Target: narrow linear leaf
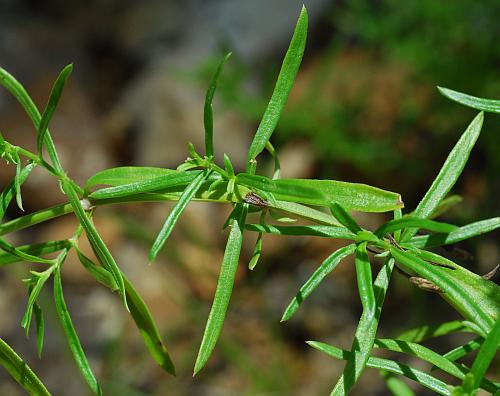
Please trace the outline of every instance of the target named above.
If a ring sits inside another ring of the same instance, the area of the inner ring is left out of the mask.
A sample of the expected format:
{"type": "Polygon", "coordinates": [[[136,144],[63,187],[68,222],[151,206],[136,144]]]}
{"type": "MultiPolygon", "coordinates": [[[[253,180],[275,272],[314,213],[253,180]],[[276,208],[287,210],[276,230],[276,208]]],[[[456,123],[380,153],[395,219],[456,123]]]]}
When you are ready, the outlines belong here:
{"type": "Polygon", "coordinates": [[[493,231],[500,228],[500,217],[495,217],[466,225],[458,228],[448,234],[440,235],[422,235],[413,237],[408,241],[401,245],[403,246],[412,246],[420,248],[425,248],[434,247],[456,243],[461,241],[493,231]]]}
{"type": "Polygon", "coordinates": [[[54,282],[54,297],[56,309],[59,318],[71,351],[78,368],[92,391],[95,395],[102,395],[102,391],[89,364],[88,360],[81,345],[80,341],[74,327],[65,302],[63,292],[60,270],[59,266],[55,271],[54,282]]]}
{"type": "Polygon", "coordinates": [[[37,138],[37,145],[38,155],[42,158],[42,150],[44,141],[48,126],[55,110],[57,106],[66,82],[73,69],[73,65],[69,64],[61,71],[54,84],[51,92],[49,98],[48,102],[44,111],[42,115],[41,120],[39,124],[37,138]]]}
{"type": "Polygon", "coordinates": [[[307,34],[308,22],[308,16],[305,7],[303,7],[300,14],[288,49],[283,61],[272,96],[262,118],[249,150],[247,159],[249,166],[264,149],[278,123],[281,114],[286,103],[300,65],[304,51],[307,34]]]}
{"type": "Polygon", "coordinates": [[[334,226],[278,226],[266,224],[246,224],[246,230],[277,235],[300,236],[314,236],[338,239],[355,239],[356,235],[351,232],[346,228],[334,226]]]}
{"type": "Polygon", "coordinates": [[[43,311],[36,301],[33,307],[33,311],[35,315],[36,328],[37,340],[37,349],[38,357],[41,358],[43,348],[45,329],[45,324],[43,315],[43,311]]]}
{"type": "Polygon", "coordinates": [[[30,254],[11,245],[11,244],[0,238],[0,249],[13,256],[17,256],[17,257],[30,262],[48,264],[52,264],[53,260],[41,258],[30,254]]]}
{"type": "MultiPolygon", "coordinates": [[[[59,251],[71,245],[68,240],[61,240],[59,241],[51,241],[38,244],[32,244],[20,246],[17,249],[17,250],[30,255],[34,255],[38,257],[47,254],[59,251]]],[[[18,256],[5,252],[0,252],[0,266],[22,261],[26,260],[18,256]]]]}
{"type": "Polygon", "coordinates": [[[175,173],[169,172],[164,175],[122,185],[100,189],[91,193],[88,198],[95,199],[107,199],[123,197],[136,194],[158,191],[172,187],[185,186],[192,182],[203,171],[175,171],[175,173]]]}
{"type": "Polygon", "coordinates": [[[230,178],[233,178],[235,175],[234,168],[230,159],[228,155],[226,154],[225,153],[223,157],[225,168],[230,178]]]}
{"type": "Polygon", "coordinates": [[[450,89],[438,86],[437,87],[441,94],[448,98],[461,104],[479,110],[495,113],[500,113],[500,100],[485,99],[458,92],[450,89]]]}
{"type": "Polygon", "coordinates": [[[500,343],[500,320],[497,319],[494,325],[481,346],[471,368],[471,373],[474,379],[473,386],[473,390],[478,389],[485,375],[487,370],[496,354],[500,343]]]}
{"type": "MultiPolygon", "coordinates": [[[[477,324],[483,332],[488,332],[493,325],[494,321],[490,314],[490,309],[483,309],[490,307],[484,305],[499,303],[495,301],[490,302],[491,296],[485,295],[481,289],[477,290],[476,285],[472,286],[464,282],[464,278],[457,276],[462,271],[457,269],[452,270],[438,266],[432,265],[409,253],[391,247],[390,250],[392,256],[400,263],[404,266],[415,272],[420,276],[432,282],[444,292],[443,297],[459,312],[467,319],[477,324]]],[[[475,275],[467,270],[465,278],[471,278],[475,275]]],[[[493,306],[492,310],[497,311],[499,307],[493,306]]],[[[462,273],[466,273],[464,269],[462,273]]]]}
{"type": "Polygon", "coordinates": [[[124,303],[127,306],[124,283],[121,271],[115,261],[109,250],[99,234],[97,230],[85,211],[73,186],[66,180],[62,180],[61,185],[64,192],[67,196],[76,216],[86,233],[88,239],[97,257],[102,265],[106,269],[112,274],[124,303]]]}
{"type": "Polygon", "coordinates": [[[208,171],[204,171],[196,176],[196,178],[187,186],[167,218],[153,244],[149,254],[149,261],[151,262],[155,260],[157,255],[163,246],[169,236],[184,210],[187,206],[208,176],[210,172],[208,171]]]}
{"type": "Polygon", "coordinates": [[[325,259],[317,269],[304,284],[296,295],[291,301],[287,307],[281,319],[281,322],[288,320],[293,316],[298,309],[300,305],[314,290],[324,279],[327,275],[331,273],[342,260],[356,251],[356,244],[351,244],[337,250],[325,259]]]}
{"type": "Polygon", "coordinates": [[[300,179],[278,179],[274,180],[260,175],[253,175],[246,173],[239,173],[236,178],[237,184],[261,191],[272,195],[278,200],[325,207],[329,209],[331,202],[336,202],[341,205],[346,209],[368,212],[381,212],[390,211],[404,206],[399,194],[364,184],[330,180],[300,179]]]}
{"type": "Polygon", "coordinates": [[[352,217],[341,205],[336,202],[332,202],[330,205],[330,210],[333,215],[341,224],[352,232],[356,234],[362,231],[361,227],[360,227],[352,217]]]}
{"type": "Polygon", "coordinates": [[[296,203],[276,200],[271,204],[273,208],[293,215],[322,224],[333,226],[340,226],[337,220],[330,214],[296,203]]]}
{"type": "Polygon", "coordinates": [[[403,229],[409,227],[416,227],[421,229],[425,229],[429,231],[440,233],[450,233],[454,231],[458,230],[459,227],[451,224],[443,223],[431,220],[413,217],[402,217],[404,218],[392,220],[387,222],[378,228],[378,229],[373,233],[379,237],[382,237],[395,231],[403,229]]]}
{"type": "Polygon", "coordinates": [[[96,264],[90,259],[75,245],[74,248],[77,254],[77,256],[80,262],[93,278],[113,291],[118,290],[118,286],[112,274],[104,268],[96,264]]]}
{"type": "Polygon", "coordinates": [[[215,346],[221,331],[229,302],[231,296],[243,239],[243,231],[248,205],[246,204],[236,204],[234,211],[236,214],[231,221],[231,230],[227,242],[213,303],[207,322],[195,365],[193,375],[196,375],[204,366],[208,360],[215,346]]]}
{"type": "MultiPolygon", "coordinates": [[[[483,342],[483,338],[478,337],[462,345],[457,347],[444,354],[443,357],[450,361],[456,361],[466,356],[470,353],[480,348],[483,342]]],[[[435,367],[431,368],[435,370],[435,367]]]]}
{"type": "Polygon", "coordinates": [[[36,375],[28,365],[6,342],[0,338],[0,363],[6,370],[22,387],[30,396],[49,396],[51,395],[42,382],[36,375]]]}
{"type": "MultiPolygon", "coordinates": [[[[426,218],[432,215],[432,214],[454,185],[460,175],[479,136],[485,115],[481,112],[474,118],[451,151],[441,169],[425,195],[417,206],[414,212],[415,217],[426,218]]],[[[419,228],[410,228],[404,232],[403,241],[407,240],[416,234],[419,228]]]]}
{"type": "Polygon", "coordinates": [[[436,325],[426,325],[407,330],[398,336],[397,339],[416,343],[420,343],[429,339],[446,335],[453,333],[460,332],[472,332],[463,321],[458,320],[454,320],[436,325]]]}
{"type": "Polygon", "coordinates": [[[375,347],[386,349],[395,352],[404,353],[408,355],[416,357],[432,364],[447,373],[459,379],[463,379],[465,375],[459,367],[441,355],[424,346],[417,343],[408,342],[400,340],[384,339],[375,339],[375,347]]]}
{"type": "MultiPolygon", "coordinates": [[[[368,357],[367,366],[371,368],[381,369],[404,376],[418,383],[423,386],[428,388],[439,394],[451,396],[451,392],[449,390],[447,384],[421,371],[401,363],[387,359],[375,357],[368,357]]],[[[316,341],[307,341],[307,344],[320,351],[336,359],[347,360],[351,358],[351,352],[346,351],[324,343],[316,341]]]]}
{"type": "Polygon", "coordinates": [[[146,304],[129,280],[124,275],[123,277],[125,284],[127,301],[130,313],[140,333],[149,352],[158,365],[170,374],[175,375],[175,368],[170,357],[157,327],[146,304]]]}
{"type": "Polygon", "coordinates": [[[14,180],[3,190],[0,196],[0,220],[2,220],[9,205],[14,196],[16,196],[16,192],[25,181],[31,172],[36,166],[34,162],[29,162],[20,172],[16,172],[16,176],[14,180]]]}
{"type": "Polygon", "coordinates": [[[88,179],[85,184],[85,188],[89,189],[98,185],[105,185],[116,186],[134,183],[156,178],[162,176],[169,175],[177,173],[177,171],[172,169],[153,167],[126,166],[124,167],[118,167],[106,169],[97,173],[88,179]]]}
{"type": "Polygon", "coordinates": [[[363,312],[357,327],[351,349],[351,356],[347,361],[346,365],[342,374],[334,388],[331,395],[347,394],[360,377],[368,363],[370,353],[373,348],[382,309],[389,284],[394,267],[394,259],[388,258],[379,272],[372,286],[371,281],[371,269],[365,268],[366,264],[370,265],[366,251],[365,243],[357,245],[356,256],[356,269],[360,294],[364,293],[366,296],[362,298],[363,308],[363,312]],[[373,294],[373,309],[372,307],[371,296],[373,294]],[[363,291],[368,288],[367,292],[363,291]]]}
{"type": "Polygon", "coordinates": [[[213,133],[213,112],[212,103],[215,92],[217,85],[218,80],[224,65],[231,55],[232,54],[228,52],[219,64],[212,78],[208,89],[206,93],[204,108],[204,118],[205,140],[205,153],[207,157],[214,156],[213,133]]]}
{"type": "Polygon", "coordinates": [[[14,183],[16,199],[16,203],[19,209],[24,210],[22,202],[21,187],[22,166],[22,162],[16,150],[15,154],[16,160],[16,173],[14,179],[14,183]]]}
{"type": "Polygon", "coordinates": [[[277,152],[274,147],[269,140],[266,144],[266,150],[270,153],[274,160],[274,170],[272,179],[275,180],[280,178],[281,172],[281,166],[279,158],[277,152]]]}
{"type": "Polygon", "coordinates": [[[249,270],[253,270],[257,264],[260,258],[262,252],[263,238],[263,234],[259,233],[255,244],[251,259],[248,265],[249,270]]]}
{"type": "Polygon", "coordinates": [[[49,270],[40,274],[33,275],[32,281],[33,283],[29,288],[29,295],[26,310],[21,322],[21,326],[25,329],[26,335],[27,337],[29,334],[29,330],[31,322],[32,317],[33,309],[36,303],[38,297],[45,283],[49,278],[52,272],[52,269],[49,270]]]}
{"type": "MultiPolygon", "coordinates": [[[[4,69],[0,67],[0,84],[4,86],[17,100],[30,118],[36,130],[38,131],[41,120],[41,116],[39,111],[33,101],[24,88],[15,78],[4,69]]],[[[45,133],[44,142],[53,165],[57,170],[62,171],[62,167],[49,131],[45,133]]]]}

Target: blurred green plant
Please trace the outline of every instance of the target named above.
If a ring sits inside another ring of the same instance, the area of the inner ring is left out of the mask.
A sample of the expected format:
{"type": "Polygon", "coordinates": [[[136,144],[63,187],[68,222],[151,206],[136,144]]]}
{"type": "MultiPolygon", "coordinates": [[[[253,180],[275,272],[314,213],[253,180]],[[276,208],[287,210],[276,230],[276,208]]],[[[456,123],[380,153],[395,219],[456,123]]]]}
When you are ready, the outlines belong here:
{"type": "MultiPolygon", "coordinates": [[[[38,353],[42,353],[44,336],[43,313],[37,302],[41,289],[53,277],[54,283],[54,303],[70,350],[77,366],[94,394],[101,395],[102,391],[83,350],[64,300],[61,272],[68,252],[73,248],[83,266],[97,281],[118,294],[136,324],[153,359],[171,375],[175,370],[164,343],[145,303],[120,269],[91,219],[99,206],[128,202],[177,200],[152,246],[149,259],[154,260],[186,207],[192,200],[211,201],[232,205],[233,209],[225,224],[230,230],[213,302],[194,367],[194,374],[198,373],[208,361],[218,341],[230,300],[244,236],[247,231],[259,232],[255,251],[249,266],[254,269],[262,250],[262,234],[300,235],[349,240],[350,244],[332,253],[316,270],[286,308],[282,321],[290,319],[319,284],[347,256],[354,255],[358,289],[362,311],[350,352],[316,341],[307,341],[310,345],[335,358],[347,361],[342,375],[332,390],[333,395],[348,394],[367,367],[380,369],[391,390],[403,395],[411,392],[392,373],[408,378],[442,395],[473,395],[481,388],[497,395],[500,385],[486,378],[487,370],[500,345],[500,287],[489,280],[495,272],[481,277],[428,249],[467,239],[500,228],[500,217],[479,221],[459,227],[430,219],[457,203],[456,197],[446,198],[463,169],[479,135],[483,122],[483,111],[478,114],[463,133],[427,192],[414,211],[402,216],[403,203],[399,194],[367,185],[329,180],[281,179],[277,154],[269,141],[280,118],[300,65],[306,41],[308,19],[305,7],[301,12],[270,101],[248,152],[247,172],[235,174],[230,158],[225,154],[223,167],[217,165],[214,156],[212,101],[218,77],[227,56],[218,67],[206,96],[205,111],[205,155],[198,153],[193,145],[189,145],[190,157],[176,169],[141,167],[123,167],[104,170],[89,178],[83,187],[76,184],[62,167],[48,127],[72,66],[64,68],[54,85],[45,110],[41,115],[23,87],[6,70],[0,69],[0,83],[14,95],[31,118],[37,131],[38,152],[34,153],[9,143],[0,136],[0,156],[16,165],[16,176],[0,195],[0,218],[14,197],[22,209],[21,187],[34,167],[41,167],[57,179],[69,202],[3,222],[0,226],[0,237],[72,212],[80,223],[70,239],[16,247],[0,238],[0,264],[4,265],[26,261],[45,266],[43,271],[32,271],[28,283],[28,300],[26,312],[21,323],[28,333],[33,312],[36,323],[38,353]],[[407,275],[410,281],[423,289],[438,292],[465,320],[411,330],[394,339],[377,339],[376,335],[384,301],[394,268],[407,275]],[[438,378],[434,372],[424,372],[392,360],[371,356],[376,347],[420,358],[459,381],[453,385],[438,378]],[[440,354],[421,344],[428,338],[466,330],[478,337],[446,354],[440,354]],[[369,212],[394,212],[394,218],[373,231],[363,229],[351,216],[349,210],[369,212]],[[276,159],[273,179],[257,174],[257,158],[265,149],[276,159]],[[97,263],[83,254],[77,245],[84,231],[92,247],[97,263]],[[370,252],[386,260],[373,281],[370,252]],[[471,368],[455,362],[479,347],[479,351],[471,368]],[[249,212],[261,213],[259,224],[246,223],[249,212]],[[278,225],[298,219],[309,221],[306,225],[278,225]],[[268,215],[277,220],[278,226],[268,222],[268,215]],[[57,251],[56,258],[41,257],[57,251]],[[418,230],[427,230],[429,234],[417,235],[418,230]],[[44,160],[44,148],[50,159],[44,160]]],[[[0,339],[0,364],[32,395],[49,395],[48,391],[23,360],[0,339]]],[[[476,98],[441,89],[443,93],[462,103],[486,111],[499,112],[499,102],[476,98]]]]}

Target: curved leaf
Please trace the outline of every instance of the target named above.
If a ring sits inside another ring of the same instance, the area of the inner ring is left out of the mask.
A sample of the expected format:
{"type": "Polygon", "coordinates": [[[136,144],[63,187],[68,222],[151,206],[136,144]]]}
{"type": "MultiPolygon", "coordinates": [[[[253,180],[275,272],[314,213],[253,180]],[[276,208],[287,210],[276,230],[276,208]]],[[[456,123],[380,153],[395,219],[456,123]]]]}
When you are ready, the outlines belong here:
{"type": "Polygon", "coordinates": [[[437,87],[441,94],[448,98],[461,104],[479,110],[496,113],[500,114],[500,100],[485,99],[458,92],[450,89],[438,86],[437,87]]]}
{"type": "Polygon", "coordinates": [[[400,219],[395,219],[387,222],[378,228],[378,229],[373,233],[379,237],[382,237],[395,231],[403,229],[409,227],[416,227],[420,229],[424,229],[435,232],[440,233],[450,233],[457,230],[459,227],[449,224],[426,219],[419,218],[415,217],[404,217],[400,219]]]}

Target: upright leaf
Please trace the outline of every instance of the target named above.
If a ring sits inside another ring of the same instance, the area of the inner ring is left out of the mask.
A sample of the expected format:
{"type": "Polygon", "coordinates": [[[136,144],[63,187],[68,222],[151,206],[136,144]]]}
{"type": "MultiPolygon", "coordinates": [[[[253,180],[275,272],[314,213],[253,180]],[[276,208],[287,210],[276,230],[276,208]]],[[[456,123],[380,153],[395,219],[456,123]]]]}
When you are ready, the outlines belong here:
{"type": "Polygon", "coordinates": [[[0,363],[7,371],[23,388],[30,396],[50,396],[49,392],[41,381],[23,359],[4,341],[0,337],[0,363]]]}
{"type": "Polygon", "coordinates": [[[437,87],[441,94],[448,98],[461,104],[478,110],[500,114],[500,100],[487,99],[476,97],[448,89],[449,88],[437,87]]]}
{"type": "MultiPolygon", "coordinates": [[[[0,84],[4,86],[18,101],[31,119],[37,131],[40,125],[41,117],[40,113],[33,101],[24,88],[15,78],[4,69],[0,67],[0,84]]],[[[48,130],[47,131],[44,138],[46,147],[52,162],[56,170],[62,171],[62,167],[52,139],[48,130]]]]}
{"type": "Polygon", "coordinates": [[[272,96],[263,116],[249,150],[247,159],[249,166],[264,149],[267,143],[276,127],[291,90],[303,56],[307,34],[308,20],[308,16],[305,7],[303,7],[297,22],[293,36],[283,62],[272,96]]]}
{"type": "Polygon", "coordinates": [[[60,267],[58,267],[55,272],[54,281],[54,297],[56,309],[59,318],[74,359],[80,371],[93,393],[97,395],[102,395],[102,391],[89,364],[88,360],[84,352],[68,311],[64,298],[60,271],[60,267]]]}
{"type": "MultiPolygon", "coordinates": [[[[454,147],[448,156],[439,173],[431,185],[429,189],[418,205],[414,212],[414,216],[421,218],[426,218],[432,215],[434,211],[445,197],[453,186],[460,175],[479,136],[483,122],[484,116],[482,112],[475,117],[454,147]]],[[[403,236],[403,241],[407,240],[417,233],[418,228],[411,228],[406,230],[403,236]]]]}
{"type": "Polygon", "coordinates": [[[214,155],[213,134],[213,114],[212,103],[216,88],[219,77],[224,65],[231,55],[232,54],[228,52],[219,64],[213,76],[206,94],[204,109],[204,118],[205,140],[205,155],[209,157],[214,155]]]}
{"type": "Polygon", "coordinates": [[[157,255],[163,246],[181,215],[184,210],[207,178],[210,172],[208,171],[204,171],[196,176],[196,178],[187,186],[167,218],[153,244],[149,254],[149,260],[150,262],[154,261],[157,255]]]}
{"type": "Polygon", "coordinates": [[[63,69],[57,78],[54,84],[51,92],[49,98],[47,105],[42,115],[41,120],[38,127],[37,142],[38,155],[42,159],[42,151],[43,145],[47,131],[48,126],[55,110],[57,106],[65,84],[69,76],[73,69],[73,65],[70,64],[63,68],[63,69]]]}
{"type": "Polygon", "coordinates": [[[325,278],[330,273],[331,273],[342,260],[356,251],[356,244],[351,244],[337,250],[327,257],[300,289],[299,291],[286,308],[281,320],[281,322],[288,320],[293,316],[298,309],[300,305],[314,290],[325,278]]]}
{"type": "Polygon", "coordinates": [[[231,228],[226,247],[214,298],[211,310],[208,318],[203,337],[199,350],[194,369],[195,376],[204,366],[208,360],[215,346],[221,331],[229,302],[231,296],[243,239],[243,232],[248,204],[237,204],[234,210],[236,214],[232,219],[230,224],[231,228]]]}

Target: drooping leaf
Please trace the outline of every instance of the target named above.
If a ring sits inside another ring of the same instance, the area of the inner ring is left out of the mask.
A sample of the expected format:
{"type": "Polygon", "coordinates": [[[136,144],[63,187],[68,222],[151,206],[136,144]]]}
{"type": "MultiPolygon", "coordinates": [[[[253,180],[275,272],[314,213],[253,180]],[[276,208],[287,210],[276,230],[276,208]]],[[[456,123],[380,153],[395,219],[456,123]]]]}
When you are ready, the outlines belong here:
{"type": "Polygon", "coordinates": [[[130,313],[140,333],[149,352],[158,365],[170,374],[175,375],[175,369],[159,331],[146,304],[128,279],[124,276],[123,276],[126,292],[126,296],[130,313]]]}
{"type": "Polygon", "coordinates": [[[483,111],[496,113],[500,113],[500,100],[487,99],[476,97],[462,93],[446,88],[438,87],[438,91],[446,97],[463,105],[479,110],[483,111]]]}
{"type": "Polygon", "coordinates": [[[308,21],[308,16],[305,7],[303,7],[300,14],[288,49],[283,61],[282,65],[272,96],[263,116],[248,152],[247,160],[250,165],[255,159],[264,149],[276,127],[291,90],[302,59],[307,35],[308,21]]]}
{"type": "Polygon", "coordinates": [[[0,249],[12,256],[15,256],[23,260],[36,263],[51,264],[53,261],[49,259],[40,258],[40,257],[32,255],[11,245],[11,244],[0,238],[0,249]]]}
{"type": "Polygon", "coordinates": [[[55,271],[54,282],[54,297],[56,309],[59,318],[67,340],[70,349],[77,366],[93,393],[97,395],[102,395],[102,391],[92,370],[82,347],[68,311],[64,298],[60,271],[60,267],[57,267],[55,271]]]}
{"type": "Polygon", "coordinates": [[[263,192],[272,194],[277,200],[327,207],[334,201],[341,205],[346,209],[370,212],[381,212],[394,210],[399,207],[403,207],[403,203],[399,194],[387,191],[374,187],[363,184],[329,180],[299,179],[281,179],[273,180],[263,176],[244,173],[239,173],[236,178],[237,183],[263,192]]]}
{"type": "Polygon", "coordinates": [[[213,114],[212,103],[216,88],[219,77],[224,65],[231,55],[232,54],[228,52],[219,64],[213,76],[208,89],[206,93],[204,109],[204,118],[205,140],[205,153],[207,157],[214,156],[213,133],[213,114]]]}
{"type": "MultiPolygon", "coordinates": [[[[424,218],[431,216],[434,211],[452,188],[460,175],[479,136],[483,122],[484,116],[482,112],[474,118],[460,138],[448,156],[440,171],[423,198],[417,206],[413,214],[417,217],[424,218]]],[[[418,228],[410,228],[404,232],[402,240],[404,241],[409,239],[418,232],[418,228]]]]}
{"type": "Polygon", "coordinates": [[[102,239],[94,225],[85,211],[79,198],[73,186],[66,180],[62,180],[61,185],[64,192],[66,194],[78,220],[85,231],[90,244],[102,266],[111,273],[118,287],[119,292],[126,307],[125,287],[121,271],[115,261],[108,248],[102,239]]]}
{"type": "Polygon", "coordinates": [[[329,273],[331,273],[342,260],[356,251],[356,244],[351,244],[337,250],[325,259],[311,276],[304,284],[299,291],[286,308],[281,320],[281,322],[288,320],[293,316],[298,309],[300,305],[313,291],[324,279],[329,273]]]}
{"type": "Polygon", "coordinates": [[[38,154],[42,159],[42,150],[46,135],[48,126],[52,117],[57,106],[65,84],[67,80],[73,69],[73,65],[69,64],[61,71],[54,84],[51,92],[45,109],[42,115],[41,120],[38,127],[37,140],[37,146],[38,154]]]}
{"type": "Polygon", "coordinates": [[[39,295],[45,283],[49,278],[52,273],[53,268],[49,268],[49,269],[41,273],[32,272],[33,276],[30,280],[30,285],[28,291],[29,295],[26,310],[21,322],[21,326],[25,329],[26,335],[28,336],[32,317],[33,309],[35,305],[39,295]]]}
{"type": "Polygon", "coordinates": [[[234,210],[235,214],[232,218],[230,225],[231,229],[227,242],[213,303],[207,322],[195,365],[194,370],[194,376],[202,369],[208,360],[215,346],[221,331],[232,291],[237,268],[243,239],[243,232],[248,204],[237,204],[234,210]]]}
{"type": "Polygon", "coordinates": [[[154,261],[157,255],[163,246],[169,236],[184,210],[187,206],[210,173],[209,171],[205,171],[198,174],[194,180],[188,185],[180,197],[178,201],[170,213],[162,227],[151,248],[149,255],[149,260],[150,262],[154,261]]]}
{"type": "Polygon", "coordinates": [[[113,276],[109,271],[102,267],[96,264],[90,259],[75,245],[74,248],[77,254],[78,259],[93,278],[107,287],[113,291],[118,290],[118,286],[113,276]]]}
{"type": "MultiPolygon", "coordinates": [[[[367,367],[379,369],[402,375],[418,383],[423,386],[428,388],[439,394],[450,396],[451,394],[446,383],[440,380],[435,378],[428,374],[399,362],[387,359],[375,357],[369,357],[367,363],[367,367]]],[[[307,341],[307,343],[314,348],[319,350],[336,359],[346,360],[351,359],[351,352],[317,341],[307,341]]]]}
{"type": "Polygon", "coordinates": [[[51,395],[42,382],[23,359],[4,341],[0,337],[0,363],[7,371],[23,388],[30,396],[51,396],[51,395]]]}
{"type": "Polygon", "coordinates": [[[45,329],[45,324],[43,314],[43,312],[41,308],[37,302],[33,305],[33,311],[35,315],[36,328],[37,340],[37,349],[38,357],[41,358],[43,348],[45,329]]]}

